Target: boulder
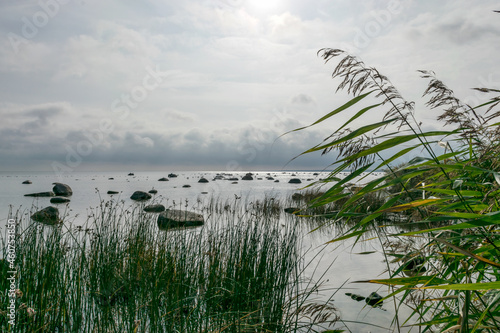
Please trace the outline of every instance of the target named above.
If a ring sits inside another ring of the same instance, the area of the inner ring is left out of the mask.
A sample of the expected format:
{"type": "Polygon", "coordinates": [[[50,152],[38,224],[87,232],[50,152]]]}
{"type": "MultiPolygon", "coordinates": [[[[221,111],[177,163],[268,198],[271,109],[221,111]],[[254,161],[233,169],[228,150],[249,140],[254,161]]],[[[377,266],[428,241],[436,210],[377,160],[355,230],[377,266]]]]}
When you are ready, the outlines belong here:
{"type": "Polygon", "coordinates": [[[128,176],[134,176],[134,173],[128,173],[128,176]]]}
{"type": "Polygon", "coordinates": [[[70,202],[70,199],[65,197],[54,197],[50,199],[50,203],[52,203],[57,204],[70,202]]]}
{"type": "Polygon", "coordinates": [[[175,178],[178,176],[175,174],[171,173],[167,175],[169,176],[167,177],[171,178],[175,178]]]}
{"type": "Polygon", "coordinates": [[[146,212],[159,213],[165,211],[165,206],[160,204],[156,204],[152,205],[149,205],[145,207],[144,206],[144,211],[146,212]]]}
{"type": "Polygon", "coordinates": [[[168,178],[164,177],[163,177],[159,179],[157,180],[159,181],[169,181],[168,178]]]}
{"type": "Polygon", "coordinates": [[[53,183],[54,186],[52,190],[55,194],[57,196],[70,196],[73,194],[72,189],[68,185],[61,183],[53,183]]]}
{"type": "Polygon", "coordinates": [[[277,183],[280,181],[278,180],[273,181],[276,183],[277,183]]]}
{"type": "Polygon", "coordinates": [[[55,196],[54,192],[50,191],[46,192],[42,192],[26,194],[23,196],[32,197],[51,197],[55,196]]]}
{"type": "Polygon", "coordinates": [[[228,178],[227,180],[232,181],[238,181],[239,179],[235,177],[230,177],[232,178],[228,178]]]}
{"type": "Polygon", "coordinates": [[[288,183],[299,184],[301,183],[301,180],[297,178],[293,178],[291,179],[290,179],[288,183]]]}
{"type": "Polygon", "coordinates": [[[61,222],[59,218],[59,212],[57,208],[50,206],[47,207],[34,213],[31,217],[32,220],[42,223],[50,225],[53,225],[61,222]]]}
{"type": "Polygon", "coordinates": [[[384,298],[375,292],[373,292],[365,299],[366,303],[372,306],[378,306],[382,305],[382,299],[384,298]]]}
{"type": "Polygon", "coordinates": [[[199,179],[198,183],[208,183],[209,182],[205,177],[204,179],[203,177],[199,179]]]}
{"type": "Polygon", "coordinates": [[[106,194],[111,195],[117,194],[120,192],[116,191],[110,191],[112,190],[106,192],[108,193],[106,194]]]}
{"type": "Polygon", "coordinates": [[[155,189],[151,189],[153,190],[148,191],[148,193],[152,194],[156,194],[159,192],[155,189]]]}
{"type": "Polygon", "coordinates": [[[192,186],[188,184],[181,186],[184,188],[189,188],[192,186]]]}
{"type": "Polygon", "coordinates": [[[157,222],[159,229],[166,230],[166,229],[184,227],[189,227],[200,226],[204,224],[204,219],[203,215],[192,212],[179,210],[166,210],[158,216],[157,222]]]}
{"type": "Polygon", "coordinates": [[[253,180],[252,173],[247,173],[246,175],[242,177],[242,180],[253,180]]]}
{"type": "Polygon", "coordinates": [[[131,199],[137,201],[142,201],[151,199],[151,195],[148,193],[141,191],[135,191],[130,198],[131,199]]]}
{"type": "Polygon", "coordinates": [[[33,183],[29,180],[26,180],[21,183],[23,184],[31,184],[33,183]]]}

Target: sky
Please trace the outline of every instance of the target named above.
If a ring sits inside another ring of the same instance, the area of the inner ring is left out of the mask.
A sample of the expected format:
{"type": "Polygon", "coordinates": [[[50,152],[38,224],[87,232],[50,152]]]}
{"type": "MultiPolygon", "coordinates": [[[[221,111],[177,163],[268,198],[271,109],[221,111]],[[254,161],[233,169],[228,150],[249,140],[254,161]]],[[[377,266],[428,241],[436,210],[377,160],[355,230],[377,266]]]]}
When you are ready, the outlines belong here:
{"type": "MultiPolygon", "coordinates": [[[[485,100],[485,96],[470,89],[476,87],[500,88],[500,71],[498,60],[500,29],[500,4],[491,0],[416,1],[278,0],[105,0],[0,1],[0,171],[39,170],[62,172],[93,170],[210,170],[229,171],[300,169],[323,169],[335,161],[335,154],[308,154],[291,161],[294,157],[325,139],[348,116],[339,116],[315,127],[281,136],[288,131],[307,125],[349,100],[346,92],[335,92],[339,81],[330,77],[336,63],[325,63],[316,53],[323,48],[340,48],[356,56],[388,77],[406,99],[417,103],[415,115],[429,129],[440,127],[435,121],[437,110],[427,110],[421,97],[426,85],[416,70],[431,70],[464,101],[473,105],[485,100]]],[[[378,116],[372,114],[361,120],[367,123],[378,116]]]]}

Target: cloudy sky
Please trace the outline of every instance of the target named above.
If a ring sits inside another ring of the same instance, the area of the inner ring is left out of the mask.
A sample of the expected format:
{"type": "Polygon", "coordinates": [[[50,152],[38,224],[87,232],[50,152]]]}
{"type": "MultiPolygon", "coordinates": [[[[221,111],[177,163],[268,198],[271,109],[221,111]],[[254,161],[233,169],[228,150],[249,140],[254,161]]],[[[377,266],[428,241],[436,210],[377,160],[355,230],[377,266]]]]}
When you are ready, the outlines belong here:
{"type": "Polygon", "coordinates": [[[406,98],[417,102],[416,117],[432,128],[436,114],[418,105],[425,84],[416,71],[420,69],[432,70],[466,102],[474,104],[485,98],[469,88],[478,87],[500,88],[500,70],[498,63],[500,32],[500,5],[494,0],[433,1],[261,0],[47,0],[33,1],[18,0],[0,2],[0,155],[0,170],[161,170],[168,169],[199,170],[320,169],[333,162],[335,155],[302,157],[286,165],[291,158],[325,138],[345,118],[339,117],[322,126],[276,139],[285,132],[310,123],[350,99],[345,93],[334,93],[339,82],[331,79],[334,63],[325,64],[316,54],[319,49],[327,47],[345,49],[388,76],[406,98]]]}

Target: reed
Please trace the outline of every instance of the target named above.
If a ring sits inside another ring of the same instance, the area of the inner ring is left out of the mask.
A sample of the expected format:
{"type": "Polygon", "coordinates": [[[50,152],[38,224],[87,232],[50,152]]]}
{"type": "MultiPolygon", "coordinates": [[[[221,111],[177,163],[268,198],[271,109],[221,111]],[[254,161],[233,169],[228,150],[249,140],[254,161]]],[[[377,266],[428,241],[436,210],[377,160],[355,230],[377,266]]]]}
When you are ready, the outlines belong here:
{"type": "Polygon", "coordinates": [[[349,238],[360,239],[366,233],[375,231],[382,244],[386,260],[394,263],[387,266],[389,278],[362,281],[390,286],[396,303],[410,304],[415,312],[408,318],[395,318],[398,328],[412,325],[421,332],[498,332],[500,328],[500,269],[499,253],[500,242],[498,225],[500,209],[498,198],[500,191],[500,138],[499,116],[500,90],[482,87],[475,89],[489,95],[489,99],[477,106],[470,106],[460,101],[449,88],[429,71],[420,71],[421,77],[429,82],[423,96],[429,99],[423,106],[433,110],[442,110],[436,120],[441,123],[440,130],[424,131],[424,126],[417,118],[415,103],[406,101],[385,75],[366,65],[356,57],[337,49],[323,49],[317,53],[327,62],[339,59],[331,77],[341,80],[337,90],[347,90],[353,98],[310,125],[294,131],[304,130],[340,114],[348,114],[348,120],[332,130],[332,134],[323,142],[307,150],[303,154],[320,151],[324,154],[335,153],[338,160],[331,165],[331,175],[316,185],[329,185],[323,195],[311,202],[310,208],[332,205],[339,207],[327,225],[342,224],[348,226],[344,232],[332,239],[331,243],[349,238]],[[348,191],[348,183],[359,176],[381,174],[357,187],[355,191],[348,191]],[[368,115],[378,116],[378,120],[367,124],[358,121],[368,115]],[[404,223],[419,230],[398,233],[404,223]],[[399,162],[409,156],[413,158],[407,163],[399,162]],[[346,170],[350,172],[347,177],[339,177],[346,170]]]}
{"type": "MultiPolygon", "coordinates": [[[[305,283],[302,274],[304,265],[299,236],[292,223],[281,223],[276,219],[272,201],[246,206],[239,201],[233,201],[226,210],[228,203],[215,200],[203,211],[209,217],[205,226],[201,228],[158,231],[154,214],[142,212],[143,205],[125,207],[122,202],[108,201],[89,211],[85,225],[74,226],[67,222],[57,226],[48,226],[30,221],[28,215],[19,211],[9,216],[17,221],[17,273],[18,287],[22,293],[16,300],[17,311],[15,328],[9,325],[4,312],[0,317],[0,327],[3,332],[263,332],[311,331],[323,323],[331,324],[338,318],[333,307],[322,307],[308,299],[315,285],[305,283]],[[316,309],[317,321],[309,320],[311,309],[316,309]]],[[[9,301],[7,294],[1,292],[0,297],[2,309],[6,309],[9,301]]],[[[8,289],[6,279],[0,279],[0,290],[8,289]]]]}

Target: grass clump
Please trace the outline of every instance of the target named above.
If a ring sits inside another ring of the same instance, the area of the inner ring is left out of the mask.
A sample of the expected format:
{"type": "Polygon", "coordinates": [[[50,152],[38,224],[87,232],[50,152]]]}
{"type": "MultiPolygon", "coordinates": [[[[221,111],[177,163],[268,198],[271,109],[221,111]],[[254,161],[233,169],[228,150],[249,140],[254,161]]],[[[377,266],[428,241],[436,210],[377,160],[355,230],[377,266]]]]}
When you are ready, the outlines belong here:
{"type": "MultiPolygon", "coordinates": [[[[310,292],[301,288],[302,260],[298,235],[294,229],[276,222],[265,210],[254,211],[252,207],[228,209],[217,215],[212,215],[204,228],[160,231],[156,225],[156,215],[142,212],[142,205],[126,208],[120,203],[109,201],[90,211],[86,225],[76,227],[63,224],[56,227],[31,222],[20,214],[12,216],[17,222],[17,287],[22,294],[16,300],[16,326],[9,325],[6,314],[0,315],[0,327],[3,332],[263,332],[310,331],[315,323],[306,322],[304,310],[310,292]]],[[[2,309],[8,308],[8,294],[1,293],[0,298],[2,309]]],[[[2,290],[8,289],[5,278],[0,283],[2,290]]],[[[329,311],[331,322],[334,308],[325,308],[324,312],[329,311]]]]}

